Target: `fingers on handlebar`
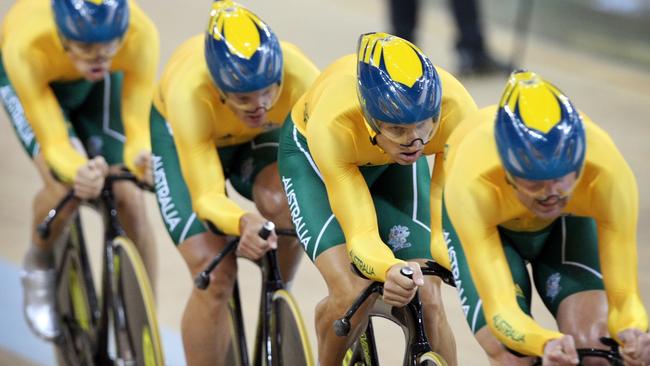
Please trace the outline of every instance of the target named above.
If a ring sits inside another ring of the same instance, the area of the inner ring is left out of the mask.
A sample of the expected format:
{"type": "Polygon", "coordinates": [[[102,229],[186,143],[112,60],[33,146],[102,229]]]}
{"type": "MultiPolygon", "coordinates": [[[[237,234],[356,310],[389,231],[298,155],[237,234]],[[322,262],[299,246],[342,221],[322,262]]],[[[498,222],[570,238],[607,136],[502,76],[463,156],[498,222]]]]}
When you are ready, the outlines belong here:
{"type": "Polygon", "coordinates": [[[241,235],[240,245],[237,250],[237,254],[241,255],[253,260],[257,260],[265,254],[269,250],[277,248],[277,236],[274,230],[275,226],[272,222],[255,219],[247,222],[244,226],[241,235]]]}
{"type": "Polygon", "coordinates": [[[564,335],[563,337],[548,341],[544,348],[544,359],[543,364],[552,363],[564,364],[568,363],[576,365],[579,363],[579,359],[574,340],[572,336],[568,335],[564,335]]]}
{"type": "Polygon", "coordinates": [[[406,265],[402,264],[397,264],[393,266],[388,270],[384,286],[383,297],[384,301],[390,305],[397,306],[402,306],[408,303],[415,295],[418,285],[415,280],[423,281],[422,274],[418,263],[414,262],[408,262],[406,265]]]}

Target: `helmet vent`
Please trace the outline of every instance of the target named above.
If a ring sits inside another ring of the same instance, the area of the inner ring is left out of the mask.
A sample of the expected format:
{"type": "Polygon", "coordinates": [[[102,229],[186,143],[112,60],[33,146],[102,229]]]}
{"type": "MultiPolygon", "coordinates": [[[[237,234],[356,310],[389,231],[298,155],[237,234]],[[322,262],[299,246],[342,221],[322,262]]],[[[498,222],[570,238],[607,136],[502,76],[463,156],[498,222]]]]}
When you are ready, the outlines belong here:
{"type": "Polygon", "coordinates": [[[523,173],[524,171],[517,158],[514,153],[512,149],[508,149],[508,158],[510,165],[518,171],[518,172],[523,173]]]}

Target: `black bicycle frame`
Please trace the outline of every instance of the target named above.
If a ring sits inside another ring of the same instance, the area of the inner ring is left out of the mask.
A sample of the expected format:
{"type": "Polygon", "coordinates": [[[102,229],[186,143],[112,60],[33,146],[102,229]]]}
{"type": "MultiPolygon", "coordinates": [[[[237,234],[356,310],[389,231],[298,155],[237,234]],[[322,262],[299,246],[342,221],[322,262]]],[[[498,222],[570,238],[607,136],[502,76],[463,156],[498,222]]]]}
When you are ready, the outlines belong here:
{"type": "MultiPolygon", "coordinates": [[[[260,267],[262,274],[260,305],[258,313],[258,320],[253,357],[254,365],[258,366],[265,365],[271,366],[273,358],[272,343],[270,331],[270,321],[272,313],[272,304],[274,292],[285,288],[279,269],[276,250],[268,250],[260,260],[255,262],[260,267]]],[[[223,250],[217,254],[208,266],[195,279],[195,284],[198,289],[206,289],[210,281],[209,275],[226,256],[236,249],[240,238],[236,238],[227,243],[223,250]]],[[[235,289],[232,296],[236,311],[235,318],[235,323],[238,328],[240,347],[239,351],[243,366],[248,366],[249,362],[240,304],[241,304],[238,283],[235,279],[235,289]]],[[[275,229],[277,236],[296,236],[295,230],[290,229],[275,229]]],[[[263,228],[259,235],[265,240],[270,233],[263,228]]],[[[212,232],[219,233],[214,226],[208,222],[208,226],[212,232]]]]}
{"type": "MultiPolygon", "coordinates": [[[[108,364],[112,362],[108,352],[109,309],[113,310],[112,314],[116,335],[116,347],[119,354],[123,353],[125,347],[129,347],[129,354],[134,355],[132,343],[127,330],[124,302],[120,295],[114,267],[115,257],[113,241],[116,237],[126,235],[118,220],[113,189],[113,182],[121,180],[127,180],[136,182],[136,178],[128,172],[118,176],[107,176],[99,201],[103,209],[101,210],[105,227],[103,251],[101,297],[101,309],[97,298],[85,241],[83,235],[79,213],[75,213],[75,227],[71,228],[70,234],[76,237],[78,246],[77,248],[79,255],[86,287],[89,291],[88,295],[92,326],[91,337],[96,340],[94,352],[94,358],[98,364],[108,364]]],[[[65,206],[74,200],[74,193],[70,190],[54,209],[50,210],[45,220],[36,228],[39,234],[44,240],[49,236],[51,223],[65,206]]],[[[69,244],[64,250],[61,263],[63,265],[68,252],[73,249],[69,244]]],[[[59,271],[59,276],[63,275],[59,271]]]]}
{"type": "MultiPolygon", "coordinates": [[[[414,297],[405,307],[394,307],[383,303],[376,303],[374,308],[370,310],[369,316],[380,316],[388,319],[399,325],[408,336],[407,347],[404,358],[404,364],[417,365],[418,356],[431,350],[425,331],[422,304],[417,291],[414,297]]],[[[350,307],[343,317],[334,322],[335,333],[339,336],[345,336],[349,333],[351,325],[350,320],[363,303],[374,293],[383,293],[383,282],[372,282],[361,294],[350,307]]],[[[429,261],[426,266],[421,267],[423,275],[432,275],[440,277],[443,282],[455,287],[452,275],[449,271],[435,262],[429,261]]],[[[354,265],[352,265],[353,271],[359,275],[363,276],[354,265]]],[[[375,359],[374,361],[375,365],[379,361],[375,359]]],[[[370,343],[375,340],[369,340],[370,343]]]]}

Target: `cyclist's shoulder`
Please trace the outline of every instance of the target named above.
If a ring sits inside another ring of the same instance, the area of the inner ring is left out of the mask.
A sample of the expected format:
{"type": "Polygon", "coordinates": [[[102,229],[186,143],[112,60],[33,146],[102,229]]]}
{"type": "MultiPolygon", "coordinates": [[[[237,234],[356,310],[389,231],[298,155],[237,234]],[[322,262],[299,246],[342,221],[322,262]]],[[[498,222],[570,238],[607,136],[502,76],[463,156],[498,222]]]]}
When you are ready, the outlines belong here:
{"type": "Polygon", "coordinates": [[[158,33],[156,25],[153,21],[134,1],[129,2],[130,18],[129,28],[132,28],[145,33],[147,37],[153,37],[158,38],[158,33]]]}
{"type": "Polygon", "coordinates": [[[585,164],[587,168],[592,170],[596,169],[602,174],[606,172],[611,172],[614,177],[620,170],[627,167],[627,163],[610,135],[607,131],[593,121],[585,114],[581,112],[580,114],[583,122],[586,138],[586,149],[585,164]]]}
{"type": "Polygon", "coordinates": [[[309,128],[315,128],[319,131],[326,129],[340,130],[342,128],[346,129],[362,122],[361,108],[356,91],[356,68],[348,62],[355,59],[349,57],[345,57],[336,61],[325,69],[313,83],[303,98],[307,126],[314,121],[309,128]]]}
{"type": "MultiPolygon", "coordinates": [[[[438,73],[442,91],[442,103],[448,105],[448,106],[453,104],[454,108],[462,108],[471,111],[476,110],[477,108],[475,101],[466,88],[454,75],[443,68],[436,65],[435,67],[438,73]]],[[[445,111],[443,107],[443,114],[445,111]]]]}
{"type": "Polygon", "coordinates": [[[445,161],[451,162],[451,157],[459,153],[472,154],[484,154],[496,148],[493,129],[496,112],[496,106],[492,105],[471,112],[457,125],[451,133],[446,143],[446,150],[445,161]]]}
{"type": "Polygon", "coordinates": [[[162,74],[162,79],[177,77],[179,81],[185,79],[182,76],[196,71],[205,73],[205,78],[209,78],[208,70],[204,56],[204,34],[198,34],[189,38],[175,48],[165,65],[162,74]]]}
{"type": "Polygon", "coordinates": [[[284,62],[287,64],[306,62],[312,63],[311,59],[307,55],[303,50],[293,43],[285,41],[280,41],[281,48],[284,62]]]}
{"type": "Polygon", "coordinates": [[[19,53],[23,54],[32,50],[36,51],[40,47],[49,43],[48,37],[54,41],[56,34],[56,29],[53,17],[49,8],[49,2],[30,0],[22,0],[16,2],[9,10],[2,21],[2,27],[0,31],[0,40],[3,54],[10,53],[19,53]]]}
{"type": "MultiPolygon", "coordinates": [[[[204,45],[203,42],[204,38],[203,34],[198,34],[188,39],[175,49],[165,65],[156,90],[156,95],[163,98],[167,102],[172,102],[175,100],[182,99],[184,103],[194,96],[194,92],[208,92],[210,95],[216,93],[213,82],[210,76],[204,57],[203,49],[204,45]]],[[[199,98],[195,101],[202,103],[210,98],[199,98]]]]}
{"type": "Polygon", "coordinates": [[[580,111],[580,116],[582,120],[586,135],[588,148],[597,149],[608,149],[615,148],[614,142],[609,134],[606,130],[596,123],[587,115],[584,112],[580,111]],[[605,144],[605,146],[598,146],[602,144],[605,144]]]}
{"type": "Polygon", "coordinates": [[[287,42],[282,41],[281,45],[283,56],[283,94],[288,96],[291,107],[301,95],[305,93],[312,84],[320,72],[318,68],[306,54],[295,45],[287,42]]]}
{"type": "Polygon", "coordinates": [[[494,139],[493,124],[496,109],[494,105],[473,112],[466,117],[455,129],[447,141],[444,150],[444,167],[447,175],[446,190],[453,190],[457,189],[462,193],[472,184],[474,188],[498,186],[500,181],[498,174],[502,170],[494,139]]]}
{"type": "Polygon", "coordinates": [[[152,20],[134,3],[130,3],[130,20],[128,29],[124,39],[122,47],[123,51],[116,56],[118,60],[123,57],[129,58],[129,62],[140,63],[149,58],[153,57],[157,57],[158,50],[160,45],[158,30],[152,20]]]}

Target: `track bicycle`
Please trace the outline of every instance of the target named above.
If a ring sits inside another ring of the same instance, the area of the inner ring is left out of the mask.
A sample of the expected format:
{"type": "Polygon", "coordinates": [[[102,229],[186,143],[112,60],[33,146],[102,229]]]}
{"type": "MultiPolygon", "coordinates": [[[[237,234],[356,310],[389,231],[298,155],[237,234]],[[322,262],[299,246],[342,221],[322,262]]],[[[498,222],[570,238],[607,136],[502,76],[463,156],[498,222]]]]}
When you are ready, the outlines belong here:
{"type": "MultiPolygon", "coordinates": [[[[125,234],[118,220],[113,189],[114,182],[126,180],[136,182],[136,178],[127,172],[117,175],[110,175],[106,178],[100,197],[96,200],[104,222],[104,243],[102,251],[102,272],[100,280],[99,297],[95,287],[80,215],[77,211],[54,245],[55,267],[57,273],[55,306],[61,327],[61,335],[55,340],[56,356],[59,364],[74,366],[95,365],[132,365],[143,366],[164,365],[163,357],[152,289],[140,256],[133,243],[125,234]]],[[[46,239],[50,236],[50,226],[53,221],[66,206],[77,199],[71,190],[66,195],[38,226],[37,231],[41,238],[46,239]]]]}
{"type": "MultiPolygon", "coordinates": [[[[601,359],[607,360],[608,364],[614,366],[623,366],[624,362],[620,353],[618,343],[613,339],[606,337],[601,337],[600,339],[601,343],[610,349],[581,348],[577,349],[578,356],[580,361],[577,365],[582,365],[584,360],[601,359]]],[[[537,358],[533,364],[533,366],[542,366],[542,358],[537,358]]]]}
{"type": "MultiPolygon", "coordinates": [[[[438,354],[432,351],[427,338],[423,322],[423,308],[417,292],[413,299],[403,307],[394,307],[387,304],[380,299],[375,302],[369,312],[368,325],[361,335],[347,351],[343,362],[343,366],[378,366],[379,362],[372,323],[372,317],[383,317],[397,324],[402,328],[406,342],[403,365],[408,366],[424,365],[433,366],[447,366],[446,361],[438,354]]],[[[335,333],[339,336],[348,336],[351,326],[350,320],[363,303],[373,294],[382,294],[384,283],[380,282],[372,282],[361,294],[350,307],[343,317],[334,322],[335,333]]],[[[447,284],[455,287],[452,274],[445,268],[432,261],[428,261],[421,269],[423,275],[432,275],[440,277],[447,284]]],[[[399,271],[405,276],[411,278],[413,273],[412,268],[404,267],[399,271]]],[[[353,264],[352,271],[365,278],[353,264]]]]}
{"type": "MultiPolygon", "coordinates": [[[[261,296],[255,340],[252,366],[277,366],[284,365],[297,366],[314,364],[311,348],[304,323],[296,302],[291,294],[287,291],[280,275],[276,249],[268,251],[261,259],[255,262],[260,268],[262,273],[261,296]]],[[[226,365],[247,366],[251,364],[249,360],[238,284],[236,279],[233,292],[229,302],[231,341],[226,358],[226,365]]],[[[196,288],[205,289],[210,285],[210,274],[223,259],[235,250],[239,242],[239,237],[228,242],[222,251],[216,255],[210,263],[195,279],[196,288]]],[[[293,229],[276,229],[273,223],[268,221],[259,233],[260,238],[266,239],[274,229],[278,236],[297,236],[293,229]]],[[[208,226],[212,232],[218,233],[215,227],[208,222],[208,226]]]]}

